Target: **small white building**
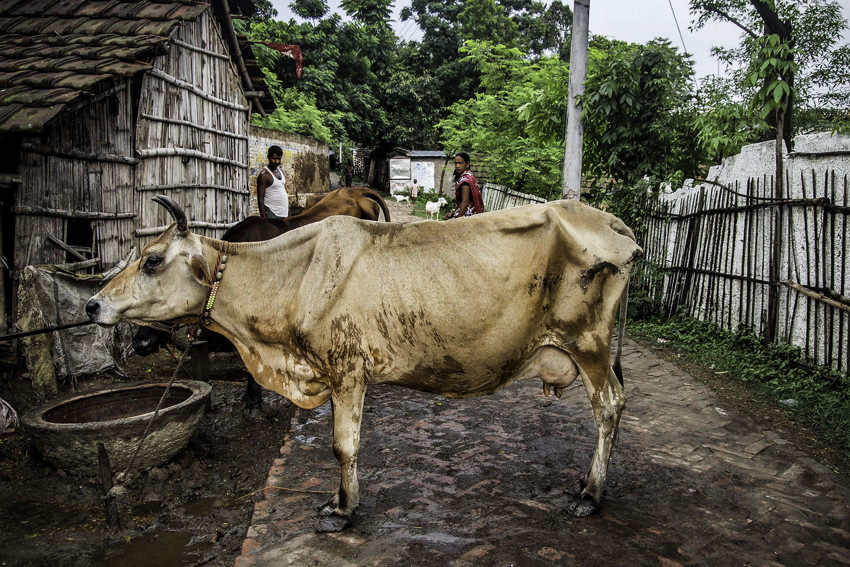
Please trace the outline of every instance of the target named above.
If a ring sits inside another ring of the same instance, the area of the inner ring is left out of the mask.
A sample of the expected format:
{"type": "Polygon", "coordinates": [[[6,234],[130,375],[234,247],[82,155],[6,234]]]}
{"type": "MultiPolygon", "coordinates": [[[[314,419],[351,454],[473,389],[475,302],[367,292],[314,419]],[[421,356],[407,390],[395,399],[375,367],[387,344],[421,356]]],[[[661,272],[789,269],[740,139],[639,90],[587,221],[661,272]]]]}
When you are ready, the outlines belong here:
{"type": "Polygon", "coordinates": [[[389,158],[388,163],[390,193],[410,193],[414,187],[418,188],[418,193],[436,192],[443,195],[453,187],[453,165],[450,160],[451,156],[442,151],[420,150],[406,150],[403,154],[389,158]]]}

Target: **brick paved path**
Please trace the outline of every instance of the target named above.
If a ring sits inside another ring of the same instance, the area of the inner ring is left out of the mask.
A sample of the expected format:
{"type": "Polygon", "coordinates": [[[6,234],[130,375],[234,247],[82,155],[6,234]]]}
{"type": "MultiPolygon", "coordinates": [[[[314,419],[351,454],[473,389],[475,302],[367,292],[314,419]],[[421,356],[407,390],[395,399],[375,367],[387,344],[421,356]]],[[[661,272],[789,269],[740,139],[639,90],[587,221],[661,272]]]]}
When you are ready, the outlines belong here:
{"type": "Polygon", "coordinates": [[[560,400],[542,397],[540,382],[517,383],[493,396],[458,401],[391,386],[371,387],[366,402],[360,458],[361,503],[353,528],[341,534],[314,534],[315,507],[327,499],[325,494],[286,491],[277,487],[313,491],[332,491],[338,482],[338,467],[330,449],[331,427],[327,405],[312,411],[298,411],[280,455],[271,468],[264,501],[258,503],[237,567],[292,565],[429,565],[438,566],[507,565],[790,565],[850,565],[850,480],[811,460],[780,437],[721,407],[712,391],[671,364],[629,341],[623,349],[628,401],[609,470],[608,487],[600,516],[574,519],[563,512],[570,498],[564,493],[586,471],[596,438],[584,389],[576,382],[560,400]]]}

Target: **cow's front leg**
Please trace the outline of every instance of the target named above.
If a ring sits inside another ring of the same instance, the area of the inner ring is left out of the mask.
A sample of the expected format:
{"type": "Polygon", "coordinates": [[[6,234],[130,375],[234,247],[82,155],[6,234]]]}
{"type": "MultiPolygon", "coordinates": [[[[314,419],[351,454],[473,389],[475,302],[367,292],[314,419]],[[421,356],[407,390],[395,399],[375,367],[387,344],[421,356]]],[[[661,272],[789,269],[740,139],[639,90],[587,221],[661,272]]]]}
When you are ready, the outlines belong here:
{"type": "Polygon", "coordinates": [[[343,530],[351,525],[352,516],[359,503],[359,488],[357,476],[357,456],[359,448],[362,412],[365,394],[365,381],[355,380],[356,384],[347,384],[339,391],[334,391],[332,395],[334,427],[333,438],[333,451],[340,465],[341,473],[339,489],[336,495],[319,510],[319,516],[316,526],[317,532],[335,532],[343,530]]]}

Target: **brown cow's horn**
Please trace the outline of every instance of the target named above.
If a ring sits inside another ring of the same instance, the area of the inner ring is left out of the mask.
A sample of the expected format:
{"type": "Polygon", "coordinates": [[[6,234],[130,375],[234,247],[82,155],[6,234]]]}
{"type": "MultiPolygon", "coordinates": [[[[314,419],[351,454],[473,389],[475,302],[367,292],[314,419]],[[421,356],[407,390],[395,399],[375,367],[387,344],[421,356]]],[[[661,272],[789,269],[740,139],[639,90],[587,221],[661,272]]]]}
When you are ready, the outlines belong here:
{"type": "Polygon", "coordinates": [[[179,232],[184,233],[188,231],[188,226],[186,214],[183,210],[175,201],[164,195],[156,195],[153,200],[167,209],[177,222],[177,228],[179,232]]]}

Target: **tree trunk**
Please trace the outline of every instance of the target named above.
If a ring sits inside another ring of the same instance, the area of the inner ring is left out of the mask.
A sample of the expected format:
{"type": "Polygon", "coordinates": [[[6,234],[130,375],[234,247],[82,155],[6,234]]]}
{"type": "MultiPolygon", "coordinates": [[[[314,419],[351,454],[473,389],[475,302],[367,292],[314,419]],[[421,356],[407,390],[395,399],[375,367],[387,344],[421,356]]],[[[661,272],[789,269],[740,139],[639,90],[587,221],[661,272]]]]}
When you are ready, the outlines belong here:
{"type": "Polygon", "coordinates": [[[787,97],[776,110],[775,165],[775,197],[777,201],[774,218],[773,242],[770,266],[768,304],[768,319],[765,331],[765,339],[770,342],[775,342],[778,335],[778,328],[780,269],[782,246],[781,240],[783,231],[784,206],[782,202],[785,198],[784,183],[784,128],[785,108],[788,103],[787,97]]]}

